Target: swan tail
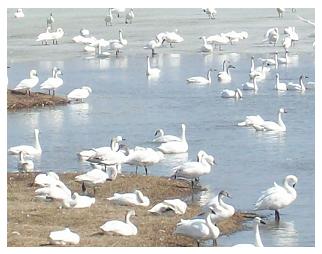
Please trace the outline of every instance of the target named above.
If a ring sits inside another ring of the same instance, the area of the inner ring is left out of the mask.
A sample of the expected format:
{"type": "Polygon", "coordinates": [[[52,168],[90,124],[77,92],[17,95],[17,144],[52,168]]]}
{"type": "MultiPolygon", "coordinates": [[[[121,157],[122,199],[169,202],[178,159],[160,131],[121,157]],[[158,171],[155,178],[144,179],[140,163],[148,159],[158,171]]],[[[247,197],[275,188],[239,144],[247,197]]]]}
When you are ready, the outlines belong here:
{"type": "Polygon", "coordinates": [[[237,123],[238,126],[242,127],[247,126],[246,122],[245,121],[237,123]]]}

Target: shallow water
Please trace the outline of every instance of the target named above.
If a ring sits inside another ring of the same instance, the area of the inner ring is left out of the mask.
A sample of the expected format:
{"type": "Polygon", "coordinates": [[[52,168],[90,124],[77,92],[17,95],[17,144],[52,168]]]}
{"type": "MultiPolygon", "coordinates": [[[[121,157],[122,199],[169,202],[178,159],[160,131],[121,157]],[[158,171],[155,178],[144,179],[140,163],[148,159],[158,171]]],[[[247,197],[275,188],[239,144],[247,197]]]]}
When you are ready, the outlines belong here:
{"type": "MultiPolygon", "coordinates": [[[[258,93],[243,91],[244,96],[243,100],[221,99],[220,92],[225,88],[234,89],[247,81],[251,56],[260,57],[267,57],[274,49],[268,46],[259,47],[257,54],[253,44],[251,52],[243,52],[241,44],[232,49],[240,53],[222,52],[208,55],[195,51],[199,44],[192,45],[187,43],[188,46],[161,49],[161,53],[153,58],[152,63],[162,69],[159,79],[149,81],[145,75],[146,52],[132,49],[125,51],[117,58],[102,60],[97,59],[78,51],[79,46],[73,44],[63,45],[75,49],[68,57],[60,53],[55,60],[44,59],[39,53],[32,61],[30,54],[26,54],[27,61],[19,61],[21,56],[9,55],[9,63],[11,67],[8,72],[9,88],[13,88],[33,68],[37,69],[41,81],[49,77],[52,66],[59,66],[63,71],[64,85],[57,90],[57,94],[65,94],[74,88],[89,84],[94,91],[84,103],[52,108],[39,109],[16,112],[8,112],[8,147],[20,144],[33,144],[33,128],[40,128],[40,140],[43,151],[41,158],[35,161],[36,168],[42,170],[70,171],[90,169],[89,165],[79,161],[75,153],[88,148],[107,146],[111,137],[121,135],[126,138],[126,143],[131,147],[137,145],[142,146],[157,147],[151,142],[155,129],[162,128],[169,134],[180,135],[181,131],[180,124],[185,123],[187,127],[187,138],[189,145],[189,154],[178,156],[167,156],[165,161],[148,169],[151,174],[167,176],[171,174],[172,167],[185,160],[194,160],[198,151],[202,149],[215,156],[216,165],[210,175],[201,178],[201,183],[209,189],[201,194],[201,203],[222,189],[227,190],[234,198],[228,201],[239,210],[251,210],[261,191],[271,186],[275,180],[279,184],[287,174],[294,174],[300,178],[297,186],[298,198],[292,205],[281,212],[282,221],[279,226],[274,225],[272,213],[265,211],[259,213],[268,217],[269,224],[260,228],[264,246],[314,246],[314,188],[314,137],[315,90],[311,88],[304,93],[292,92],[279,93],[273,89],[276,71],[273,67],[265,82],[260,82],[258,93]],[[288,129],[286,133],[263,133],[250,129],[235,126],[247,115],[260,114],[264,119],[276,121],[277,110],[281,107],[287,108],[288,113],[282,116],[288,129]],[[236,69],[232,70],[232,82],[228,84],[217,83],[214,72],[212,86],[198,87],[186,84],[185,79],[191,76],[204,75],[210,67],[220,69],[223,59],[229,59],[236,69]]],[[[280,66],[278,70],[282,82],[297,81],[302,72],[309,77],[309,81],[314,81],[314,53],[309,42],[312,38],[304,37],[304,41],[298,43],[290,55],[294,63],[287,66],[280,66]]],[[[247,230],[218,239],[220,245],[229,246],[239,243],[253,243],[253,234],[251,224],[247,230]]],[[[8,155],[8,171],[16,170],[17,157],[8,155]]],[[[133,167],[123,166],[124,171],[134,171],[133,167]]],[[[50,46],[38,48],[49,50],[50,46]]],[[[210,22],[200,18],[199,22],[210,22]]],[[[8,26],[14,26],[8,19],[8,26]]],[[[11,48],[9,38],[7,47],[11,48]]],[[[240,14],[238,21],[244,17],[240,14]]]]}

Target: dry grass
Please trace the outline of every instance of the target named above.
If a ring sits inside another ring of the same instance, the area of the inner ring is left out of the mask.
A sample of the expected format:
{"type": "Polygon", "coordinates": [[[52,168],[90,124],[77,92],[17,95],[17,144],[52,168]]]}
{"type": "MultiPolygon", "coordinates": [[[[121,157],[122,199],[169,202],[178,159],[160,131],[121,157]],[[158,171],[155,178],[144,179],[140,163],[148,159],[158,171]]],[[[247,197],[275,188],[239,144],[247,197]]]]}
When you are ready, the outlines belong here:
{"type": "MultiPolygon", "coordinates": [[[[34,199],[34,192],[37,187],[31,186],[35,175],[31,173],[27,174],[8,173],[8,211],[7,246],[43,246],[48,244],[48,236],[51,231],[61,230],[66,227],[79,234],[81,239],[79,246],[174,246],[195,246],[195,242],[191,239],[181,236],[174,236],[175,224],[182,218],[190,218],[200,212],[200,207],[196,204],[189,205],[185,215],[177,215],[171,214],[159,216],[152,214],[146,211],[158,202],[168,198],[180,198],[189,196],[191,192],[188,184],[182,181],[170,180],[162,177],[134,175],[119,176],[114,182],[108,182],[97,189],[96,194],[96,202],[91,208],[79,209],[59,209],[60,204],[56,202],[42,202],[34,199]],[[149,208],[141,207],[135,207],[137,216],[132,219],[134,224],[138,227],[138,235],[129,237],[105,235],[99,234],[99,227],[108,220],[117,219],[124,220],[124,216],[129,207],[115,205],[106,200],[106,197],[112,196],[114,192],[131,192],[135,189],[139,189],[150,198],[151,203],[149,208]]],[[[238,213],[232,218],[219,224],[222,234],[229,234],[241,229],[242,223],[246,218],[243,214],[238,213]]],[[[80,184],[74,182],[75,173],[60,174],[61,180],[73,191],[80,191],[80,184]]]]}
{"type": "Polygon", "coordinates": [[[68,103],[68,102],[67,98],[60,96],[54,96],[38,92],[31,92],[30,96],[25,92],[27,91],[16,91],[8,89],[7,92],[7,110],[11,110],[12,111],[27,108],[42,107],[47,106],[64,105],[68,103]]]}

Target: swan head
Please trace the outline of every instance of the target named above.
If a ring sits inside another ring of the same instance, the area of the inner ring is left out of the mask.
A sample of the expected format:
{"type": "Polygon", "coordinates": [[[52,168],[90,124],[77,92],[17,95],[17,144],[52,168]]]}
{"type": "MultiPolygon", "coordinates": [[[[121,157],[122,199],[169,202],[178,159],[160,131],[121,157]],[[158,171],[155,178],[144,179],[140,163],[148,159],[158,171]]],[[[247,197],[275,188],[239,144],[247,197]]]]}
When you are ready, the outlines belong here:
{"type": "Polygon", "coordinates": [[[162,129],[157,129],[155,132],[154,136],[157,136],[159,134],[162,136],[164,133],[162,129]]]}
{"type": "Polygon", "coordinates": [[[35,70],[31,70],[30,73],[30,77],[38,76],[37,71],[35,70]]]}
{"type": "Polygon", "coordinates": [[[117,136],[113,139],[117,142],[120,142],[126,140],[126,139],[121,136],[117,136]]]}
{"type": "Polygon", "coordinates": [[[185,124],[181,124],[182,130],[185,130],[186,129],[186,125],[185,124]]]}
{"type": "Polygon", "coordinates": [[[222,190],[223,191],[220,191],[218,195],[219,197],[222,196],[230,198],[232,198],[230,194],[226,191],[222,190]]]}
{"type": "Polygon", "coordinates": [[[281,113],[287,113],[287,110],[283,108],[280,108],[279,111],[281,113]]]}
{"type": "Polygon", "coordinates": [[[92,93],[92,89],[88,86],[82,86],[82,89],[84,89],[88,91],[90,93],[92,93]]]}
{"type": "Polygon", "coordinates": [[[289,185],[290,185],[294,188],[298,181],[298,178],[294,175],[288,175],[285,179],[289,185]]]}
{"type": "Polygon", "coordinates": [[[257,224],[267,224],[259,217],[255,217],[254,219],[254,223],[257,224]]]}
{"type": "Polygon", "coordinates": [[[126,218],[127,217],[130,216],[128,217],[135,216],[136,216],[135,210],[131,209],[132,210],[128,210],[126,214],[126,218]]]}
{"type": "Polygon", "coordinates": [[[63,75],[62,71],[58,68],[59,69],[57,69],[55,74],[58,75],[63,75]]]}

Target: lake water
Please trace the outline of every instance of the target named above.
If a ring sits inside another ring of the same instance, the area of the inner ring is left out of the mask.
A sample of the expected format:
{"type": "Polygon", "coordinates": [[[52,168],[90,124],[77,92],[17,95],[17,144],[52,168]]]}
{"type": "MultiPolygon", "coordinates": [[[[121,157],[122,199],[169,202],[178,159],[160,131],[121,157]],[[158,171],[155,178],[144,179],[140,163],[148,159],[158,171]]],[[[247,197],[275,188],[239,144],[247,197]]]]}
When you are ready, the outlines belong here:
{"type": "MultiPolygon", "coordinates": [[[[281,212],[282,220],[277,227],[273,222],[272,212],[266,211],[259,213],[267,216],[268,225],[260,227],[264,246],[315,246],[314,186],[315,174],[315,135],[315,89],[309,89],[303,93],[288,91],[281,94],[274,90],[276,69],[272,68],[266,80],[259,83],[258,93],[243,91],[243,100],[222,99],[219,94],[224,88],[235,89],[247,81],[251,57],[273,57],[269,53],[276,51],[272,46],[259,44],[265,31],[276,22],[281,29],[291,22],[295,22],[301,39],[291,50],[290,55],[293,64],[278,67],[281,82],[297,81],[302,73],[309,77],[307,81],[315,81],[314,53],[312,43],[314,39],[310,35],[314,30],[307,24],[297,20],[292,13],[286,13],[284,20],[276,18],[276,11],[272,9],[250,11],[253,15],[263,16],[263,23],[259,23],[245,12],[241,12],[229,23],[229,15],[238,13],[236,9],[219,10],[215,25],[225,24],[226,32],[233,30],[246,30],[250,35],[248,39],[219,53],[205,54],[198,52],[201,42],[197,39],[207,28],[212,27],[204,13],[196,9],[178,9],[167,11],[169,24],[157,23],[157,33],[177,27],[185,39],[184,43],[173,48],[162,48],[152,60],[152,64],[161,68],[159,79],[150,80],[145,76],[147,52],[141,46],[155,35],[152,28],[145,25],[150,22],[156,22],[153,15],[161,19],[165,11],[139,9],[133,24],[126,27],[120,21],[111,28],[116,36],[119,26],[127,30],[129,44],[119,57],[101,60],[84,53],[79,45],[68,42],[83,25],[76,22],[75,17],[79,17],[79,22],[88,23],[91,32],[103,33],[105,9],[93,9],[85,15],[85,11],[73,12],[67,9],[55,10],[54,15],[67,31],[65,41],[59,46],[36,46],[34,39],[44,25],[35,21],[47,16],[50,10],[38,9],[25,10],[25,14],[29,13],[30,19],[25,18],[27,24],[34,24],[29,31],[22,29],[23,24],[10,17],[12,10],[8,10],[8,65],[12,67],[8,71],[9,89],[13,87],[29,73],[30,69],[37,69],[41,81],[49,77],[52,66],[58,66],[63,72],[64,85],[57,90],[57,94],[66,94],[74,88],[87,84],[94,90],[85,103],[58,107],[8,112],[8,147],[21,144],[34,144],[33,128],[40,128],[40,141],[43,151],[41,158],[35,159],[36,168],[42,171],[54,170],[61,172],[90,169],[89,165],[78,160],[76,153],[87,148],[107,146],[113,136],[122,135],[130,147],[136,146],[157,147],[151,142],[156,129],[163,128],[167,134],[181,135],[181,123],[187,124],[186,134],[189,146],[189,153],[182,156],[167,156],[164,161],[150,168],[149,172],[154,175],[170,176],[173,167],[186,160],[195,160],[197,152],[201,149],[214,156],[217,164],[209,175],[201,178],[201,184],[209,190],[201,193],[201,203],[224,188],[234,197],[229,201],[238,210],[251,211],[261,191],[271,186],[275,180],[279,184],[286,175],[293,174],[299,177],[297,188],[298,198],[292,205],[281,212]],[[289,112],[282,116],[288,131],[280,134],[257,132],[253,129],[237,127],[236,124],[248,115],[260,114],[264,119],[277,121],[277,110],[282,106],[289,112]],[[205,75],[209,68],[221,69],[223,59],[228,59],[237,68],[232,71],[232,83],[220,84],[216,79],[216,73],[211,74],[214,80],[210,86],[201,87],[185,84],[186,77],[205,75]],[[68,13],[74,18],[68,24],[68,13]]],[[[244,230],[226,237],[221,237],[218,241],[221,246],[230,246],[234,244],[253,242],[252,224],[244,230]]],[[[314,21],[314,9],[298,9],[298,13],[314,21]]],[[[16,171],[17,157],[8,155],[8,171],[16,171]]],[[[134,171],[135,169],[125,165],[123,171],[134,171]]],[[[277,51],[282,52],[282,48],[278,46],[277,51]]]]}

